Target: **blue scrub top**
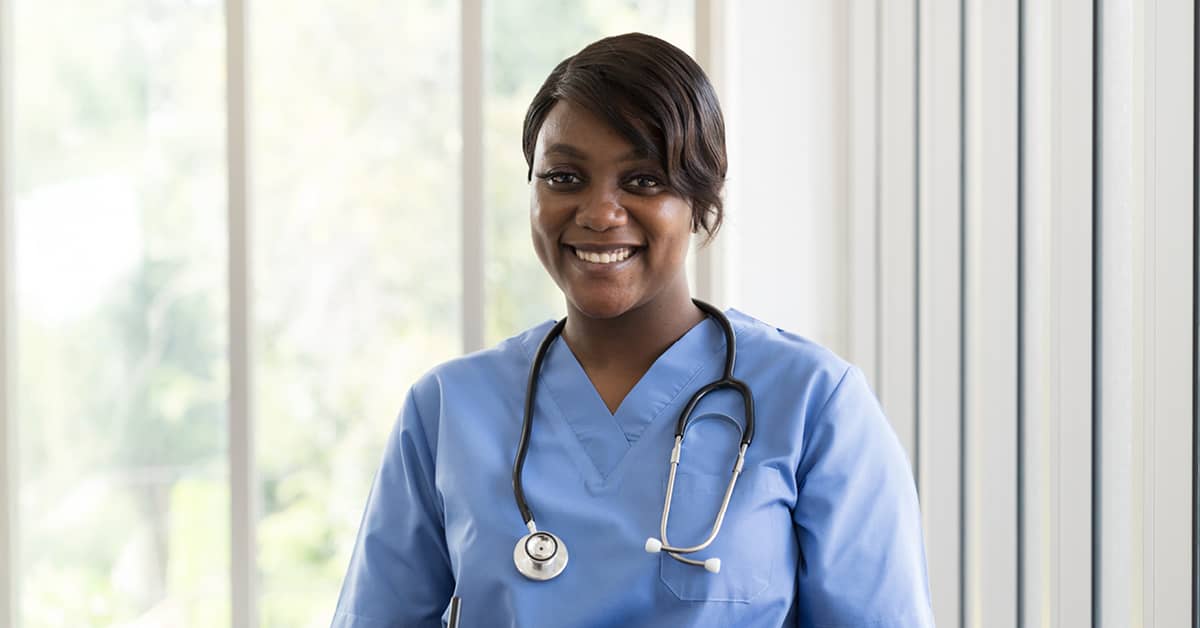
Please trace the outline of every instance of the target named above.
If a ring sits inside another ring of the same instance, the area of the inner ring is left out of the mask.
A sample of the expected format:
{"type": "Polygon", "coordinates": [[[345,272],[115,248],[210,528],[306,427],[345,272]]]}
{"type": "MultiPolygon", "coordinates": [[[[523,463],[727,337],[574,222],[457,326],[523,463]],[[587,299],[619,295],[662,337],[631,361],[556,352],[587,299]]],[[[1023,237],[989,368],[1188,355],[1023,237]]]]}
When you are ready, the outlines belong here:
{"type": "MultiPolygon", "coordinates": [[[[718,538],[695,558],[721,557],[723,566],[718,574],[643,550],[647,537],[658,536],[675,423],[693,391],[721,376],[726,342],[718,324],[706,318],[664,352],[611,414],[565,342],[555,339],[543,363],[524,478],[525,493],[539,528],[558,534],[569,550],[569,564],[559,577],[542,583],[525,579],[513,565],[513,546],[527,531],[512,496],[511,471],[521,427],[527,376],[536,348],[553,323],[548,321],[495,347],[437,366],[412,387],[385,450],[383,461],[372,488],[333,623],[333,628],[382,628],[445,625],[451,595],[461,596],[461,628],[512,626],[598,627],[607,626],[890,628],[933,627],[918,505],[909,462],[861,372],[819,345],[730,310],[737,341],[736,375],[753,389],[757,431],[718,538]]],[[[711,393],[698,407],[685,437],[667,537],[675,546],[700,543],[712,525],[735,458],[744,411],[736,392],[711,393]]]]}

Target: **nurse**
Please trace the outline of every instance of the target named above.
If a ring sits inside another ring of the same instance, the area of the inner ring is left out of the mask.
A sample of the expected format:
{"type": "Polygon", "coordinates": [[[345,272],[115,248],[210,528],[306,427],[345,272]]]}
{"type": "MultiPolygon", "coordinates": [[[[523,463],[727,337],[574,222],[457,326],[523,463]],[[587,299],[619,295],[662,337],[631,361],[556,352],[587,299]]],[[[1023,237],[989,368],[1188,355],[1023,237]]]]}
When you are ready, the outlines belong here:
{"type": "MultiPolygon", "coordinates": [[[[860,371],[813,342],[733,310],[726,311],[737,352],[733,375],[751,390],[756,426],[718,535],[705,549],[681,556],[708,563],[710,569],[684,563],[664,551],[648,554],[648,537],[678,547],[702,544],[720,510],[747,423],[747,407],[734,389],[706,395],[691,412],[675,476],[667,534],[659,535],[678,418],[693,393],[722,376],[729,346],[718,312],[706,313],[690,296],[684,261],[694,232],[711,238],[720,226],[726,162],[723,121],[714,90],[697,64],[678,48],[651,36],[631,34],[599,40],[558,65],[531,102],[524,124],[523,150],[529,167],[531,233],[535,252],[565,297],[567,315],[558,335],[549,320],[494,347],[435,367],[409,390],[372,488],[333,622],[335,628],[383,628],[444,625],[453,595],[461,599],[461,626],[639,627],[835,627],[912,628],[933,626],[918,508],[909,462],[860,371]],[[534,380],[527,451],[519,477],[534,525],[527,525],[514,499],[513,468],[526,412],[527,377],[543,343],[545,351],[534,380]],[[517,568],[526,545],[517,542],[535,526],[556,536],[527,546],[529,553],[548,556],[563,549],[548,580],[526,576],[517,568]]],[[[743,185],[771,185],[785,196],[791,182],[748,179],[743,185]]]]}

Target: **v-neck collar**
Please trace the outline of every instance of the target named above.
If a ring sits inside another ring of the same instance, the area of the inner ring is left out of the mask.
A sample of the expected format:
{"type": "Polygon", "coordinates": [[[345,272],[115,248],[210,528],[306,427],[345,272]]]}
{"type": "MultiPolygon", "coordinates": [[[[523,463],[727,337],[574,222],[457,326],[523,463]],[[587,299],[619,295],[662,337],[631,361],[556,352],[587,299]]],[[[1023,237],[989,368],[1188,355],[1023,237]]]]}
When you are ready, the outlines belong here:
{"type": "MultiPolygon", "coordinates": [[[[607,478],[637,443],[648,426],[686,390],[698,388],[694,381],[701,372],[719,370],[705,367],[714,364],[714,356],[723,356],[725,341],[720,325],[707,316],[663,352],[637,382],[622,401],[614,414],[610,411],[572,351],[560,337],[555,340],[548,351],[539,376],[539,393],[551,398],[562,419],[569,425],[597,473],[603,478],[607,478]]],[[[525,336],[523,344],[532,360],[542,336],[530,334],[525,336]]]]}

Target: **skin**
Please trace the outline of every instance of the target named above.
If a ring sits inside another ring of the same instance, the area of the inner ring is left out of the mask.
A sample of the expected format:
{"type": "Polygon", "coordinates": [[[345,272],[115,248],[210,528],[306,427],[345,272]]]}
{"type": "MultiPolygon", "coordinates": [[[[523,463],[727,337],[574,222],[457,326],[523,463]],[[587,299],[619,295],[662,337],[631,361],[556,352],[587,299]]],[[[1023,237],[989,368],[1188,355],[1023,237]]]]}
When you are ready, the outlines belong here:
{"type": "Polygon", "coordinates": [[[611,412],[615,413],[622,400],[661,354],[705,316],[691,301],[685,264],[691,234],[692,204],[669,188],[660,163],[636,152],[632,144],[590,111],[561,100],[550,111],[540,129],[535,147],[531,193],[531,230],[534,247],[543,266],[565,295],[568,315],[563,337],[611,412]],[[579,259],[574,250],[611,251],[631,246],[635,253],[625,261],[599,265],[579,259]]]}

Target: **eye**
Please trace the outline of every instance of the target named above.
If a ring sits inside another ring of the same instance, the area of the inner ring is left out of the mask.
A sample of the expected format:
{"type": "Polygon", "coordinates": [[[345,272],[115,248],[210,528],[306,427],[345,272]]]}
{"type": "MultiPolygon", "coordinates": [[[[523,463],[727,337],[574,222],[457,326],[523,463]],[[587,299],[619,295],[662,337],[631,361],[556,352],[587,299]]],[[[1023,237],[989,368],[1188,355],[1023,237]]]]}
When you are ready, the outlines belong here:
{"type": "Polygon", "coordinates": [[[629,182],[632,187],[642,190],[655,190],[662,187],[662,184],[656,177],[648,175],[635,175],[629,179],[629,182]]]}
{"type": "Polygon", "coordinates": [[[576,185],[582,183],[582,179],[573,173],[564,171],[553,171],[535,175],[540,179],[544,180],[552,187],[562,187],[576,185]]]}

